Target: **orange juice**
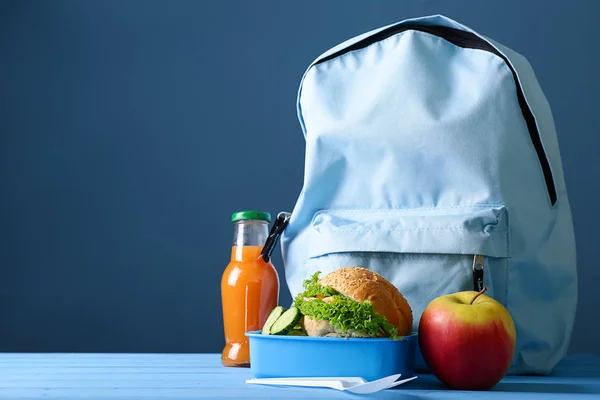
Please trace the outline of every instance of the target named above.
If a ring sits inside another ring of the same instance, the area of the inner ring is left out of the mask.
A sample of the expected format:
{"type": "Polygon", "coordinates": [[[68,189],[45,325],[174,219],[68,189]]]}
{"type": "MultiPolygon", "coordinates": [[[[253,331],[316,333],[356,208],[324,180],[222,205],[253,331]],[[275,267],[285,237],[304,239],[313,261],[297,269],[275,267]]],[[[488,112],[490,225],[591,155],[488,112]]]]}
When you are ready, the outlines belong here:
{"type": "Polygon", "coordinates": [[[234,226],[234,242],[231,252],[231,259],[223,274],[221,282],[222,308],[225,338],[226,344],[221,356],[223,365],[246,367],[250,365],[250,360],[248,339],[244,334],[249,331],[260,330],[265,322],[271,310],[277,306],[279,293],[279,280],[277,272],[271,262],[266,262],[260,257],[263,245],[268,235],[269,214],[255,211],[247,211],[233,214],[232,219],[234,226]]]}

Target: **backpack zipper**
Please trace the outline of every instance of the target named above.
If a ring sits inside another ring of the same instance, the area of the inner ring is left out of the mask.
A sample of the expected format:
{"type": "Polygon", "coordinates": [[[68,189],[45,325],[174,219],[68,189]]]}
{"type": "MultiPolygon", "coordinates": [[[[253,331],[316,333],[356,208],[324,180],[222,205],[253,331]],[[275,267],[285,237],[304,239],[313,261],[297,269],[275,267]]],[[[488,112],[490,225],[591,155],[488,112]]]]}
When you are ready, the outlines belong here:
{"type": "Polygon", "coordinates": [[[442,26],[425,26],[410,24],[393,26],[378,32],[347,47],[331,54],[315,62],[314,66],[338,57],[349,52],[364,48],[372,44],[383,40],[399,33],[409,30],[419,31],[431,34],[442,38],[459,47],[475,49],[491,52],[501,58],[510,69],[514,79],[517,94],[518,102],[528,129],[529,135],[537,155],[543,174],[548,195],[552,206],[554,206],[557,200],[557,194],[553,176],[547,156],[544,150],[539,131],[535,122],[535,118],[526,101],[515,70],[506,57],[490,44],[476,35],[472,33],[453,28],[442,26]]]}
{"type": "Polygon", "coordinates": [[[484,255],[475,255],[474,257],[472,270],[473,276],[473,290],[478,292],[482,290],[484,286],[483,284],[484,274],[484,255]]]}

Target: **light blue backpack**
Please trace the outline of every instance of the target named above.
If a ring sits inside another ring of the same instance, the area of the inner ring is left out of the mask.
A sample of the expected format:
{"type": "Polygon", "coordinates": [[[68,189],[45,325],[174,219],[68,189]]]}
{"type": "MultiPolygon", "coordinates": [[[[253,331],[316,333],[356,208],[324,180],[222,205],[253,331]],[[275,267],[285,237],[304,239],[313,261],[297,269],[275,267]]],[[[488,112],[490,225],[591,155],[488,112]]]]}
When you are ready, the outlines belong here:
{"type": "Polygon", "coordinates": [[[408,20],[363,34],[336,46],[313,61],[303,77],[297,99],[298,116],[306,141],[305,170],[303,187],[281,240],[287,283],[293,297],[302,290],[302,281],[318,270],[325,274],[340,267],[361,266],[385,275],[405,296],[413,309],[415,332],[425,306],[438,295],[475,289],[473,263],[475,256],[484,256],[483,283],[488,289],[487,293],[507,307],[517,326],[517,346],[510,373],[549,373],[567,352],[576,310],[577,288],[575,238],[552,113],[529,63],[524,57],[452,20],[439,15],[408,20]]]}

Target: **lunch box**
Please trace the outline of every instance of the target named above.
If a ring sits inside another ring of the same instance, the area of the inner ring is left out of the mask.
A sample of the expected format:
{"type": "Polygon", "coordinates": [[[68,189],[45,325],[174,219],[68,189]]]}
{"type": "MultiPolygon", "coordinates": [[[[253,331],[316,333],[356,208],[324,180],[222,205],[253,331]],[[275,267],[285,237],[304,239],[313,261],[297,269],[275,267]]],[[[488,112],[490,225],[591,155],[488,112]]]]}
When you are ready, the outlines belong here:
{"type": "Polygon", "coordinates": [[[394,340],[387,338],[345,338],[277,335],[263,335],[260,330],[246,333],[249,339],[251,373],[257,378],[296,377],[361,377],[369,381],[400,373],[404,379],[414,375],[415,355],[417,340],[417,333],[394,340]]]}

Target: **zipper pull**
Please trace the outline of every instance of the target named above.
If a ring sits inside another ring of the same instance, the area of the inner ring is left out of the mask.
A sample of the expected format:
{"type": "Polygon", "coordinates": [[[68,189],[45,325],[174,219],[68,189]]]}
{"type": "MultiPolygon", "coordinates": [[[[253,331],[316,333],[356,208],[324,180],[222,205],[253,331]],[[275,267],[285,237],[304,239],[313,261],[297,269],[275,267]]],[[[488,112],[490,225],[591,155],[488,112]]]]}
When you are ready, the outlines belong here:
{"type": "Polygon", "coordinates": [[[269,262],[273,251],[274,251],[277,241],[284,230],[287,226],[291,217],[291,213],[284,212],[280,212],[270,231],[269,235],[264,245],[260,256],[265,262],[269,262]]]}
{"type": "Polygon", "coordinates": [[[484,255],[475,255],[473,262],[473,290],[478,292],[483,289],[484,267],[484,255]]]}

